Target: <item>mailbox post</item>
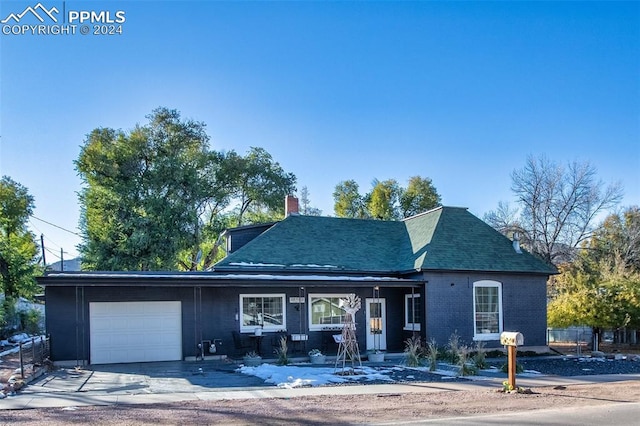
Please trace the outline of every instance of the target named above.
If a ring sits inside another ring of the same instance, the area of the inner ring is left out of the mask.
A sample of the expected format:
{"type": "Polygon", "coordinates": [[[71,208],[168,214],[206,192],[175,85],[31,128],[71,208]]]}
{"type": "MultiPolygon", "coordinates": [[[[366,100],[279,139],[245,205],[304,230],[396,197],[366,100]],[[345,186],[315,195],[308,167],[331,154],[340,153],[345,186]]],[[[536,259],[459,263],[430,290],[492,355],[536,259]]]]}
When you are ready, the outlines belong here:
{"type": "Polygon", "coordinates": [[[517,346],[524,345],[524,339],[522,334],[518,332],[503,332],[500,336],[500,340],[501,344],[507,347],[508,351],[508,382],[511,389],[516,389],[516,360],[517,346]]]}

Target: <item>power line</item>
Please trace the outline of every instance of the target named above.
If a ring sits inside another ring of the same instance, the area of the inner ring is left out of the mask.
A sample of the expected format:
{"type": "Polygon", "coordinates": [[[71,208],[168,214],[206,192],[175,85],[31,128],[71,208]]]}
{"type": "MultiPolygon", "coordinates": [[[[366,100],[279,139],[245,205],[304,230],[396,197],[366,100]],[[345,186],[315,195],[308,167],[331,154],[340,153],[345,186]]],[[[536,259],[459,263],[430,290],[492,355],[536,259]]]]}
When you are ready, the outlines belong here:
{"type": "Polygon", "coordinates": [[[75,235],[79,237],[82,237],[82,235],[76,232],[72,231],[71,231],[60,226],[47,221],[39,218],[33,215],[30,216],[35,219],[62,230],[71,234],[75,235]]]}
{"type": "Polygon", "coordinates": [[[46,247],[45,246],[45,251],[57,258],[61,260],[62,260],[60,253],[57,253],[46,247]]]}
{"type": "Polygon", "coordinates": [[[52,244],[56,247],[60,249],[62,247],[46,236],[43,231],[41,231],[38,227],[34,225],[32,221],[30,220],[29,222],[32,227],[36,230],[37,230],[39,234],[43,236],[48,242],[52,244]]]}

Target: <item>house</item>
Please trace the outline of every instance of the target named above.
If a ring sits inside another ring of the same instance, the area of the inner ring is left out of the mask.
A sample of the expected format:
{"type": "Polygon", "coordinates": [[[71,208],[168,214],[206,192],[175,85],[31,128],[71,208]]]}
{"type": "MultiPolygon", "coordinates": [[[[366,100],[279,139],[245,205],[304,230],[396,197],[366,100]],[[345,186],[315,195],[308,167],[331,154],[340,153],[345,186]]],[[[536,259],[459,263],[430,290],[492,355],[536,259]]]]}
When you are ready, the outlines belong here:
{"type": "Polygon", "coordinates": [[[292,352],[320,348],[331,354],[338,348],[332,335],[339,334],[345,319],[342,298],[353,292],[361,298],[363,308],[355,314],[356,332],[361,350],[377,349],[402,352],[405,339],[415,334],[444,346],[455,331],[466,344],[484,340],[486,347],[500,347],[499,334],[505,330],[522,332],[527,346],[546,346],[546,280],[556,269],[533,256],[463,208],[440,207],[401,221],[380,221],[297,215],[295,199],[288,199],[288,216],[280,222],[234,228],[226,232],[228,255],[208,272],[69,272],[49,273],[38,280],[45,288],[47,311],[47,332],[51,334],[51,353],[53,360],[97,363],[178,360],[208,352],[237,356],[255,347],[270,356],[276,336],[287,335],[292,352]]]}

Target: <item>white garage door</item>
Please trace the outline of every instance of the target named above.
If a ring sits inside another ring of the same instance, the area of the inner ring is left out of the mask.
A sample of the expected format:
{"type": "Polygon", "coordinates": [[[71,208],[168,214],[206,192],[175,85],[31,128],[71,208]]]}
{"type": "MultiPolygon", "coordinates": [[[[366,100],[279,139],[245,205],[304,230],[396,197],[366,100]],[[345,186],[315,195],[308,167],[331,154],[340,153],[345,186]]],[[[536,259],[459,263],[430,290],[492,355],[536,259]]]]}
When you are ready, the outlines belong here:
{"type": "Polygon", "coordinates": [[[164,301],[162,302],[100,302],[90,303],[90,352],[92,364],[98,364],[182,360],[182,338],[181,303],[177,301],[164,301]]]}

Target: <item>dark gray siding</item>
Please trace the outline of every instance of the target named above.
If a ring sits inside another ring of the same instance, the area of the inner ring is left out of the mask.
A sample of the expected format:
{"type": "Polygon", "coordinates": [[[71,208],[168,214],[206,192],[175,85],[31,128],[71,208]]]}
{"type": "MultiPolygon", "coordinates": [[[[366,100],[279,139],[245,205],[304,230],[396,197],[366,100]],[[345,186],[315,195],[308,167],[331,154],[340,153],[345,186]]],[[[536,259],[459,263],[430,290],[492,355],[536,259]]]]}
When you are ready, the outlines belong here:
{"type": "Polygon", "coordinates": [[[269,223],[267,224],[255,225],[237,228],[228,230],[227,254],[233,253],[254,239],[268,229],[274,225],[274,223],[269,223]]]}
{"type": "Polygon", "coordinates": [[[186,324],[194,324],[194,305],[193,288],[117,287],[46,287],[45,291],[46,305],[46,321],[47,333],[51,335],[51,356],[53,360],[88,360],[90,351],[89,336],[90,332],[89,313],[89,303],[94,302],[156,301],[182,301],[183,341],[183,352],[185,356],[194,351],[188,348],[194,345],[194,327],[185,327],[186,324]]]}
{"type": "MultiPolygon", "coordinates": [[[[456,331],[464,344],[473,345],[473,282],[483,280],[494,280],[502,283],[503,328],[506,331],[520,331],[524,336],[526,346],[538,346],[546,344],[546,277],[538,276],[495,274],[475,274],[447,273],[435,274],[431,273],[424,276],[426,282],[426,340],[435,339],[440,346],[445,346],[451,335],[456,331]]],[[[487,347],[501,347],[498,340],[485,342],[487,347]]]]}
{"type": "MultiPolygon", "coordinates": [[[[230,356],[239,356],[243,354],[234,349],[231,331],[240,331],[240,323],[236,318],[239,308],[239,294],[286,294],[286,329],[288,333],[309,333],[309,341],[304,345],[300,345],[298,355],[305,355],[311,348],[323,348],[329,353],[335,353],[338,346],[334,343],[327,344],[323,339],[323,332],[308,332],[308,297],[299,311],[297,303],[289,303],[289,298],[300,296],[299,287],[280,288],[248,287],[243,288],[195,287],[186,285],[182,287],[66,287],[46,286],[46,328],[52,339],[51,357],[54,361],[69,360],[89,360],[90,342],[89,303],[94,302],[156,301],[180,301],[182,305],[182,324],[183,356],[194,356],[197,352],[197,344],[202,340],[220,339],[223,343],[218,348],[218,353],[230,356]]],[[[387,344],[389,350],[402,350],[405,334],[402,330],[404,323],[404,294],[411,290],[382,288],[379,296],[387,299],[387,344]]],[[[354,293],[361,297],[363,304],[361,310],[356,313],[357,337],[363,354],[366,344],[365,309],[364,302],[367,297],[372,297],[372,289],[341,287],[337,288],[317,287],[305,287],[305,296],[315,293],[354,293]]],[[[263,356],[273,357],[273,333],[265,333],[262,345],[263,356]]]]}

